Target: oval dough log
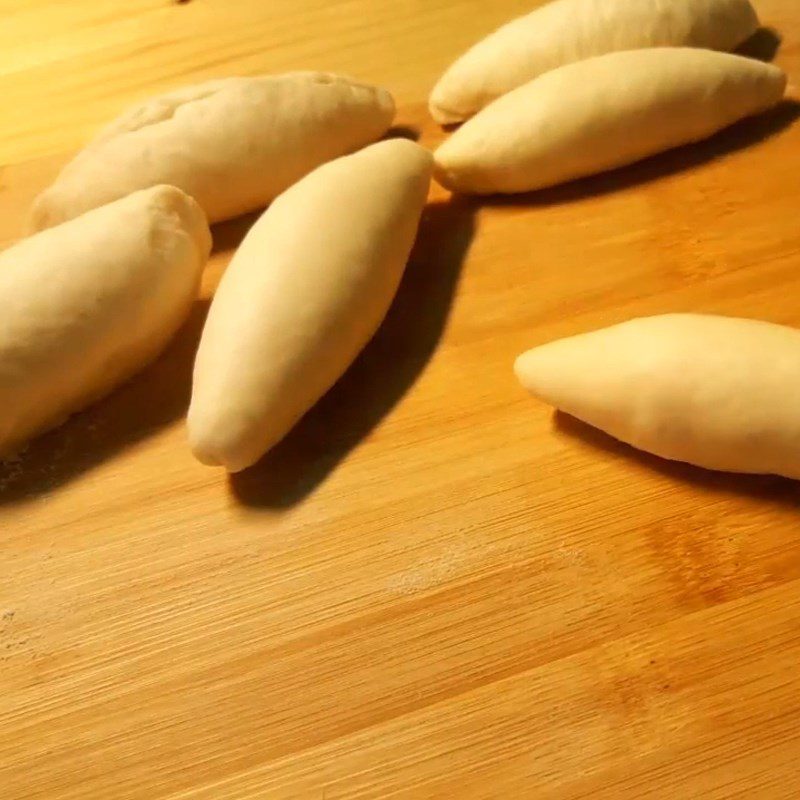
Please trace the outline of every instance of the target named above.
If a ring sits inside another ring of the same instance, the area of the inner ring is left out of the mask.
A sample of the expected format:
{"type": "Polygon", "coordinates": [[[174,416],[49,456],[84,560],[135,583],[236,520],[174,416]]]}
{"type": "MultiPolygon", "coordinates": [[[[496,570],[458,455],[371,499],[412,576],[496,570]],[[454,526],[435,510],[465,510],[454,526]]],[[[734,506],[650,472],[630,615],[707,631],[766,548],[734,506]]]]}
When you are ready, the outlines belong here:
{"type": "Polygon", "coordinates": [[[381,138],[394,118],[394,102],[389,92],[332,74],[308,72],[262,77],[221,79],[176,91],[147,101],[111,123],[61,171],[55,182],[35,200],[31,220],[33,230],[46,228],[142,188],[160,184],[175,185],[196,199],[212,223],[262,207],[316,166],[381,138]]]}
{"type": "Polygon", "coordinates": [[[522,385],[537,398],[633,446],[665,458],[723,471],[780,475],[800,479],[800,330],[753,320],[691,314],[676,314],[637,319],[598,331],[561,340],[535,348],[517,358],[514,369],[522,385]]]}
{"type": "Polygon", "coordinates": [[[225,273],[211,307],[195,364],[193,393],[188,420],[189,440],[195,456],[206,465],[222,465],[234,473],[252,464],[277,443],[341,375],[378,328],[394,296],[411,249],[430,184],[432,154],[412,142],[394,138],[322,166],[280,196],[250,230],[225,273]]]}
{"type": "Polygon", "coordinates": [[[625,165],[680,145],[701,140],[745,117],[765,110],[781,102],[786,86],[786,75],[776,66],[730,54],[682,48],[661,48],[609,54],[554,70],[496,100],[459,129],[436,150],[436,177],[444,186],[460,192],[477,194],[514,193],[539,189],[625,165]]]}
{"type": "Polygon", "coordinates": [[[0,453],[7,454],[33,436],[56,425],[91,402],[111,391],[158,355],[185,318],[196,297],[200,274],[210,252],[211,236],[202,210],[190,197],[174,187],[160,186],[135,193],[18,243],[0,255],[0,453]]]}
{"type": "Polygon", "coordinates": [[[748,0],[556,0],[506,24],[475,45],[450,66],[433,89],[429,103],[431,114],[440,123],[449,124],[463,121],[497,98],[546,72],[571,63],[615,51],[655,47],[692,47],[726,51],[733,49],[756,31],[759,24],[757,16],[748,0]]]}

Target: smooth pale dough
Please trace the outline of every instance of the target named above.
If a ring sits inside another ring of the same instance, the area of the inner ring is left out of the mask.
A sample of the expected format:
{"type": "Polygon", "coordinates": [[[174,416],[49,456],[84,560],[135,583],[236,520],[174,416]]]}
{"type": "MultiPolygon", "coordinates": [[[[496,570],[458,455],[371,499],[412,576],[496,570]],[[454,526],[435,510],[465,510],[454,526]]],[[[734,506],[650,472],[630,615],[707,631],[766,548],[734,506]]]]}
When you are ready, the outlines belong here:
{"type": "Polygon", "coordinates": [[[450,66],[433,89],[429,103],[431,115],[442,124],[462,122],[495,99],[546,72],[571,63],[611,52],[653,47],[682,46],[726,51],[733,49],[757,30],[760,21],[748,0],[556,0],[506,24],[475,45],[450,66]]]}
{"type": "Polygon", "coordinates": [[[136,193],[18,243],[0,255],[0,453],[7,454],[33,436],[56,425],[81,408],[111,391],[158,355],[185,318],[196,296],[200,274],[211,249],[211,236],[202,210],[190,197],[174,187],[159,186],[136,193]]]}
{"type": "Polygon", "coordinates": [[[197,355],[188,424],[190,445],[196,457],[205,464],[221,465],[234,473],[254,463],[286,434],[306,411],[332,386],[375,332],[391,303],[410,252],[429,187],[432,165],[430,152],[405,139],[391,139],[322,166],[278,197],[248,233],[227,269],[212,304],[197,355]]]}
{"type": "Polygon", "coordinates": [[[301,72],[274,76],[222,79],[182,89],[147,101],[111,123],[74,160],[65,166],[56,181],[35,200],[30,222],[34,230],[46,228],[142,188],[164,183],[179,187],[197,200],[212,223],[262,207],[316,166],[373,142],[384,134],[394,120],[394,101],[388,91],[327,73],[301,72]]]}
{"type": "Polygon", "coordinates": [[[541,346],[519,356],[514,369],[523,386],[538,398],[631,445],[657,455],[711,469],[733,472],[775,474],[800,479],[800,330],[755,320],[691,314],[674,314],[639,319],[541,346]]]}
{"type": "Polygon", "coordinates": [[[463,193],[514,193],[538,189],[629,164],[662,151],[707,137],[738,120],[776,105],[784,95],[787,77],[778,67],[732,54],[681,48],[657,48],[613,53],[556,69],[496,100],[456,131],[435,153],[437,180],[447,187],[463,193]]]}

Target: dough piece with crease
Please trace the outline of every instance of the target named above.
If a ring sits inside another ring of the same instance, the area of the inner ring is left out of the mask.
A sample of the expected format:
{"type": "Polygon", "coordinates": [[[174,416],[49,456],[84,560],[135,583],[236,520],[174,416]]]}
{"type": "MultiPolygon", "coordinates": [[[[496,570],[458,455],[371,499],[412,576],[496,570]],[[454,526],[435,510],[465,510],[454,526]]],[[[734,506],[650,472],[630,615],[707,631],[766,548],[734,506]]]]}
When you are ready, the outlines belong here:
{"type": "Polygon", "coordinates": [[[61,171],[55,182],[34,201],[30,224],[35,231],[46,228],[142,188],[160,184],[175,185],[196,199],[212,224],[260,208],[318,165],[359,148],[383,136],[394,118],[394,102],[388,91],[328,73],[302,72],[271,76],[220,79],[182,89],[145,101],[110,124],[61,171]]]}
{"type": "Polygon", "coordinates": [[[57,425],[73,413],[106,394],[154,359],[162,350],[185,319],[196,297],[201,272],[211,249],[211,237],[204,214],[194,200],[173,186],[157,186],[131,195],[24,240],[0,254],[0,454],[8,454],[31,437],[57,425]]]}

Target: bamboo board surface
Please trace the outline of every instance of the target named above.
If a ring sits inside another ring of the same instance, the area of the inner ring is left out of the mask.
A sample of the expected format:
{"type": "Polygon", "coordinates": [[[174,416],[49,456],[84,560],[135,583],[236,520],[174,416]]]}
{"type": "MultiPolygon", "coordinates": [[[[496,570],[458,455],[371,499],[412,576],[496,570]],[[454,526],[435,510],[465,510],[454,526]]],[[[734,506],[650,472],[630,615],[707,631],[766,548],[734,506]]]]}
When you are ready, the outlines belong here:
{"type": "MultiPolygon", "coordinates": [[[[0,791],[3,800],[310,798],[541,798],[545,800],[664,798],[775,800],[800,797],[800,490],[788,480],[715,475],[638,454],[526,398],[510,371],[515,355],[535,344],[643,314],[692,311],[749,316],[800,326],[800,112],[792,103],[702,143],[578,184],[509,200],[463,201],[435,187],[403,285],[384,325],[351,370],[280,446],[255,468],[231,479],[191,460],[183,427],[193,354],[212,290],[249,220],[216,228],[216,248],[193,316],[161,360],[115,394],[32,444],[19,461],[0,466],[0,791]]],[[[0,0],[0,244],[18,238],[30,200],[96,127],[129,103],[163,88],[220,75],[317,68],[346,72],[391,87],[400,102],[399,124],[419,130],[422,143],[433,146],[445,135],[426,117],[426,93],[443,67],[470,42],[531,5],[528,1],[202,0],[179,4],[158,0],[0,0]]],[[[761,19],[784,37],[775,59],[800,83],[800,7],[795,0],[759,0],[761,19]]]]}

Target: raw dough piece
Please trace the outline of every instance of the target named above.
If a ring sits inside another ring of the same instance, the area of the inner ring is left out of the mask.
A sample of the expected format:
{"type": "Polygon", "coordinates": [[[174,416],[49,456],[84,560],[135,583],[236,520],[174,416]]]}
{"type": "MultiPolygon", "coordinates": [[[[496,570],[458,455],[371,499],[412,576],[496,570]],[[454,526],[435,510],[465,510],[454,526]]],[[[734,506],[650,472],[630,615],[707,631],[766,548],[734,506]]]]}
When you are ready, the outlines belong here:
{"type": "Polygon", "coordinates": [[[6,453],[34,435],[62,422],[66,417],[109,392],[157,356],[185,318],[196,296],[200,273],[210,251],[211,237],[202,211],[192,199],[174,187],[160,186],[141,191],[22,241],[0,254],[0,453],[6,453]]]}
{"type": "Polygon", "coordinates": [[[717,470],[747,473],[772,473],[800,479],[800,330],[753,320],[691,314],[676,314],[636,319],[598,331],[564,339],[529,350],[517,359],[514,370],[524,387],[536,397],[629,444],[662,457],[717,470]]]}
{"type": "Polygon", "coordinates": [[[546,72],[564,65],[611,52],[652,47],[679,46],[731,51],[757,30],[759,24],[757,16],[748,0],[556,0],[506,24],[475,45],[450,66],[433,89],[429,104],[433,118],[443,124],[463,121],[497,98],[546,72]]]}
{"type": "Polygon", "coordinates": [[[387,91],[327,73],[301,72],[274,76],[222,79],[186,88],[149,100],[115,120],[64,168],[53,185],[37,198],[32,213],[32,226],[36,230],[51,226],[139,189],[163,183],[179,187],[197,200],[212,223],[262,207],[316,166],[363,146],[383,136],[394,118],[394,101],[387,91]]]}
{"type": "Polygon", "coordinates": [[[786,88],[786,76],[778,67],[731,54],[683,48],[658,48],[614,53],[569,65],[548,73],[496,100],[465,124],[440,146],[436,153],[436,178],[447,187],[466,193],[512,193],[538,189],[624,165],[686,143],[701,140],[744,117],[766,110],[780,101],[786,88]]]}
{"type": "Polygon", "coordinates": [[[341,375],[377,329],[392,301],[411,249],[428,190],[432,165],[430,152],[404,139],[391,139],[322,166],[278,197],[252,228],[229,265],[212,304],[196,360],[188,425],[191,448],[201,463],[225,466],[231,473],[248,467],[276,444],[341,375]]]}

